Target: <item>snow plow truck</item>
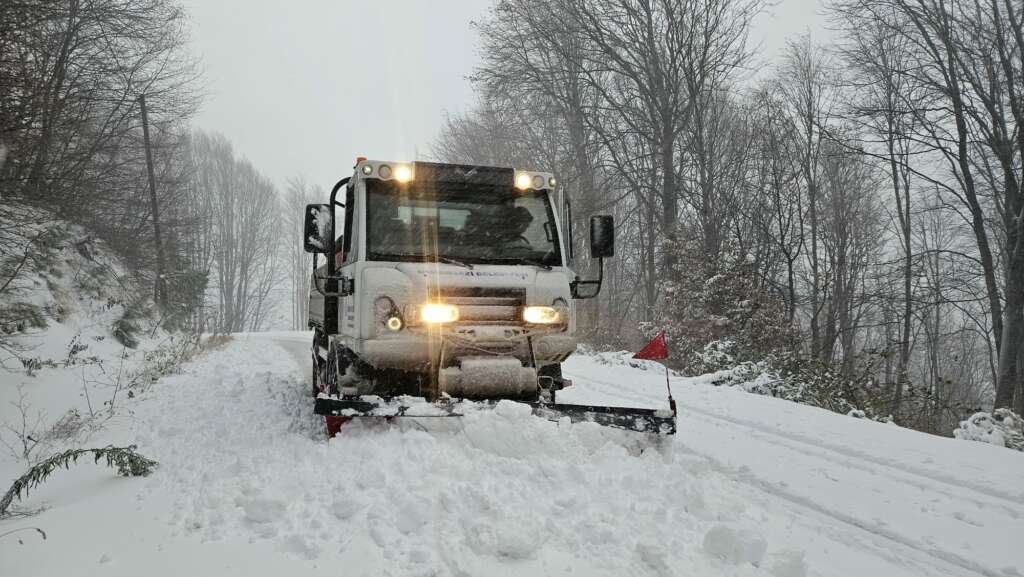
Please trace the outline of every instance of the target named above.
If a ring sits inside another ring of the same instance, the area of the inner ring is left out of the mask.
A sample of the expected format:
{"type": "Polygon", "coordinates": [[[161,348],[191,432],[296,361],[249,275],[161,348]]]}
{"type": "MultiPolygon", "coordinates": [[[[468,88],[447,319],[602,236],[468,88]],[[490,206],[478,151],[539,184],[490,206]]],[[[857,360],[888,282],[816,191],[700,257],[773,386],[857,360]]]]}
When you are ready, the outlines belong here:
{"type": "Polygon", "coordinates": [[[571,270],[574,259],[571,202],[559,191],[554,174],[496,167],[418,162],[377,161],[358,158],[352,175],[335,183],[327,203],[305,206],[304,248],[314,254],[309,297],[309,326],[314,332],[312,347],[312,388],[316,414],[325,416],[328,433],[333,436],[345,422],[355,418],[450,417],[507,399],[529,404],[537,416],[555,420],[587,421],[647,433],[674,434],[675,411],[558,403],[558,392],[572,383],[562,376],[561,363],[577,349],[575,301],[595,297],[602,287],[604,259],[614,255],[614,224],[611,215],[590,217],[590,256],[601,264],[597,280],[583,280],[571,270]]]}

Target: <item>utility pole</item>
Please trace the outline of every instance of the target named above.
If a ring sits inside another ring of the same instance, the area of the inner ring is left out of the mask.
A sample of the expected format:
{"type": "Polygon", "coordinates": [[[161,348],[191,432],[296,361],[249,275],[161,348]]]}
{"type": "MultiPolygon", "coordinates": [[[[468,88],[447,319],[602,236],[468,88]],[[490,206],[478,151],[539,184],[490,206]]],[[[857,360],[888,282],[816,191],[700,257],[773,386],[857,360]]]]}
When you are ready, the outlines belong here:
{"type": "Polygon", "coordinates": [[[148,117],[144,94],[139,96],[139,100],[141,111],[149,188],[154,231],[154,238],[156,253],[156,276],[154,288],[154,297],[162,310],[166,308],[166,292],[164,284],[164,260],[155,178],[153,158],[150,139],[148,117]]]}

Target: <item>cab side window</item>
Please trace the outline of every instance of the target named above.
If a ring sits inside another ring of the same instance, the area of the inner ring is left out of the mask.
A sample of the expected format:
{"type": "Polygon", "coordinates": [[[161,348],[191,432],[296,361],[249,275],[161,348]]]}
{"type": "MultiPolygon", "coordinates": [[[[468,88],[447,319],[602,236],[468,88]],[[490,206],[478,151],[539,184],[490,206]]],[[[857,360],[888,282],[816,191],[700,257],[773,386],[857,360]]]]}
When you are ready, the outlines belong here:
{"type": "Polygon", "coordinates": [[[348,257],[351,253],[351,234],[353,218],[352,215],[354,210],[353,201],[353,194],[350,186],[346,188],[346,193],[343,220],[344,225],[339,234],[335,239],[335,266],[338,267],[353,261],[348,257]]]}
{"type": "Polygon", "coordinates": [[[355,251],[352,250],[352,240],[356,233],[356,225],[354,216],[356,211],[354,186],[350,185],[346,187],[344,229],[344,237],[342,245],[342,249],[344,254],[343,259],[344,264],[355,262],[356,258],[355,251]]]}

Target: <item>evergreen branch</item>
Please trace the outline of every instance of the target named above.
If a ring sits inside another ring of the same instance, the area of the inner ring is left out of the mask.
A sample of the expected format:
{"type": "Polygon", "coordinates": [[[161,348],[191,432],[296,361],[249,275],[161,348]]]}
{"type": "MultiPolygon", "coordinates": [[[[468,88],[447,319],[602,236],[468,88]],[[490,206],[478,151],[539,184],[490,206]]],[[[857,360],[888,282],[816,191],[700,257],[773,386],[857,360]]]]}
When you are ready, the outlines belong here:
{"type": "Polygon", "coordinates": [[[15,481],[0,501],[0,518],[5,516],[14,498],[21,500],[23,493],[26,497],[29,491],[38,486],[56,470],[61,467],[67,469],[83,455],[91,453],[96,464],[105,458],[108,467],[116,468],[119,474],[125,476],[147,476],[158,463],[135,452],[136,445],[125,447],[108,446],[102,448],[80,449],[72,449],[52,456],[35,465],[15,481]]]}

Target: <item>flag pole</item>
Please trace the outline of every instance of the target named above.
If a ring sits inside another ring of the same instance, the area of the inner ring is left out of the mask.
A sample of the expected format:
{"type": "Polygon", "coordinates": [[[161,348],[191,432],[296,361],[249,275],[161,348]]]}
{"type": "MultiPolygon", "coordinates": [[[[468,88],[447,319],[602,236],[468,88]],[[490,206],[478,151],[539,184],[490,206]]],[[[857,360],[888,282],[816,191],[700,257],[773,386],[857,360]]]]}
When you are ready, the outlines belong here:
{"type": "Polygon", "coordinates": [[[639,351],[633,355],[633,358],[647,360],[661,360],[665,369],[666,383],[669,403],[674,418],[677,414],[676,404],[671,391],[669,369],[665,362],[669,357],[668,347],[665,341],[666,331],[662,329],[656,337],[649,342],[639,351]]]}
{"type": "Polygon", "coordinates": [[[666,381],[666,388],[667,388],[669,404],[674,416],[678,415],[677,414],[676,403],[672,395],[670,384],[669,375],[669,369],[666,364],[662,363],[665,369],[666,381]]]}

